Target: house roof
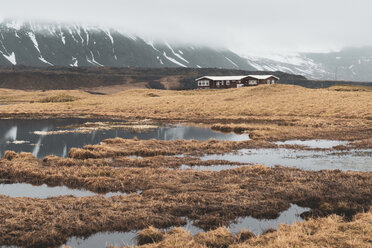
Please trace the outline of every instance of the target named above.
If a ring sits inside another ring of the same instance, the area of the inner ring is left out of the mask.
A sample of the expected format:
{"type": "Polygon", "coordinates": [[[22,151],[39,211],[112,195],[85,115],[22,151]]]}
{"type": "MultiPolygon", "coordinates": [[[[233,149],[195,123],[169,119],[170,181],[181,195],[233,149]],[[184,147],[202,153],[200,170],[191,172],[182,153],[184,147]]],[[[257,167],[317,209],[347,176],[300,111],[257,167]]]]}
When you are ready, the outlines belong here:
{"type": "Polygon", "coordinates": [[[250,77],[257,78],[255,79],[260,79],[264,80],[269,78],[272,77],[273,77],[279,80],[279,78],[273,75],[247,75],[250,77]]]}
{"type": "Polygon", "coordinates": [[[197,81],[205,78],[208,79],[215,81],[219,81],[236,80],[240,80],[247,77],[252,77],[252,78],[264,80],[269,78],[272,77],[273,77],[279,80],[279,78],[275,76],[271,75],[242,75],[238,76],[205,76],[195,79],[195,81],[197,81]]]}
{"type": "Polygon", "coordinates": [[[240,75],[242,76],[204,76],[196,79],[196,81],[197,81],[204,78],[209,79],[215,81],[222,80],[220,81],[227,80],[240,80],[248,76],[244,75],[240,75]]]}

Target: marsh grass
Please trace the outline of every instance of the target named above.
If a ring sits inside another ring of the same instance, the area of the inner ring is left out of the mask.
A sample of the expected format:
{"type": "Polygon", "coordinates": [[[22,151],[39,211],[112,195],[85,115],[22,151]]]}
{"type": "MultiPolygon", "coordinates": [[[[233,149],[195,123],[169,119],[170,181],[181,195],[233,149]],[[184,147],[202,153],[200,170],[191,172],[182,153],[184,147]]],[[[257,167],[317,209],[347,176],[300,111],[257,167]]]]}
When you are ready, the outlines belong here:
{"type": "MultiPolygon", "coordinates": [[[[160,228],[185,225],[185,216],[193,221],[195,225],[206,230],[228,225],[238,217],[247,216],[258,218],[276,218],[293,203],[303,207],[310,207],[311,211],[305,213],[302,217],[325,216],[336,213],[350,219],[357,213],[367,211],[371,206],[372,195],[370,190],[372,187],[371,172],[305,171],[293,168],[279,167],[270,168],[258,165],[216,172],[187,170],[170,170],[166,168],[131,168],[123,167],[115,168],[110,165],[110,159],[102,158],[109,165],[103,166],[79,164],[77,159],[69,158],[65,166],[58,163],[59,159],[53,158],[42,161],[27,153],[18,154],[7,152],[7,159],[0,159],[0,172],[1,178],[9,181],[36,184],[46,184],[50,186],[63,185],[73,188],[85,189],[100,193],[115,192],[119,191],[128,193],[142,191],[140,195],[136,193],[125,196],[116,196],[108,198],[98,196],[81,198],[69,197],[60,197],[47,199],[15,198],[0,195],[0,216],[7,216],[7,221],[0,223],[0,245],[28,245],[46,247],[64,243],[69,236],[84,236],[103,231],[126,231],[145,228],[151,225],[160,228]],[[33,230],[33,236],[26,235],[29,229],[33,230]],[[68,223],[64,227],[59,223],[68,223]]],[[[230,239],[221,232],[211,240],[203,235],[199,237],[204,242],[225,245],[225,241],[230,239]]]]}
{"type": "Polygon", "coordinates": [[[180,91],[140,89],[129,90],[110,95],[92,95],[84,92],[74,91],[31,92],[6,90],[7,94],[18,101],[27,101],[27,105],[15,101],[14,104],[2,106],[0,110],[0,117],[25,118],[75,117],[98,118],[113,118],[120,119],[147,118],[170,122],[186,121],[196,123],[204,123],[210,125],[226,125],[214,128],[221,130],[242,132],[248,130],[251,138],[270,140],[322,138],[333,139],[333,137],[349,140],[363,139],[372,134],[370,127],[372,123],[372,91],[356,87],[351,90],[338,91],[334,88],[326,89],[308,89],[291,85],[260,85],[262,86],[236,89],[218,90],[202,90],[180,91]],[[67,94],[79,98],[77,101],[54,104],[53,102],[40,104],[40,99],[46,98],[52,94],[67,94]],[[160,97],[150,97],[155,95],[160,97]]]}
{"type": "Polygon", "coordinates": [[[27,153],[6,152],[0,163],[0,180],[7,182],[22,182],[34,184],[60,185],[102,193],[121,191],[129,194],[125,196],[116,196],[109,198],[98,196],[77,198],[68,196],[45,199],[15,198],[0,195],[0,246],[48,247],[61,245],[71,236],[87,237],[97,232],[138,230],[152,226],[159,228],[185,225],[185,216],[197,226],[210,231],[194,236],[180,228],[164,233],[154,229],[143,236],[143,247],[304,247],[368,247],[371,242],[371,212],[363,213],[370,209],[372,202],[372,172],[308,171],[277,166],[273,168],[257,165],[217,172],[188,170],[168,170],[186,162],[192,165],[215,163],[219,161],[199,161],[196,157],[176,158],[171,156],[181,154],[196,156],[204,154],[223,153],[245,148],[278,148],[270,140],[317,138],[351,140],[354,147],[371,147],[372,121],[371,91],[340,88],[320,89],[315,90],[286,85],[263,85],[257,87],[237,89],[180,91],[130,90],[111,95],[98,96],[76,91],[35,92],[0,90],[8,95],[3,100],[13,104],[0,107],[0,117],[20,118],[73,117],[89,117],[125,119],[138,119],[149,118],[161,121],[203,123],[221,131],[248,132],[253,140],[238,142],[209,140],[205,141],[173,141],[108,139],[100,145],[88,145],[81,149],[71,148],[68,159],[49,156],[40,160],[27,153]],[[301,217],[327,217],[287,226],[283,225],[276,231],[257,237],[249,233],[234,235],[219,226],[226,226],[239,217],[275,218],[292,204],[312,208],[301,217]],[[66,94],[80,99],[67,102],[39,102],[51,95],[66,94]],[[143,157],[143,159],[128,158],[129,154],[143,157]],[[140,195],[131,192],[143,191],[140,195]]]}
{"type": "Polygon", "coordinates": [[[266,234],[255,237],[255,235],[251,235],[245,230],[246,235],[244,239],[240,238],[241,234],[232,235],[227,229],[221,228],[193,236],[188,232],[179,228],[164,234],[164,238],[160,242],[139,246],[136,248],[171,248],[175,247],[190,248],[220,248],[224,247],[239,248],[279,248],[286,247],[290,248],[305,247],[353,247],[360,248],[371,247],[372,227],[372,210],[367,212],[358,214],[349,222],[345,222],[340,216],[332,215],[326,218],[312,219],[305,222],[297,223],[290,225],[281,224],[278,229],[266,234]]]}

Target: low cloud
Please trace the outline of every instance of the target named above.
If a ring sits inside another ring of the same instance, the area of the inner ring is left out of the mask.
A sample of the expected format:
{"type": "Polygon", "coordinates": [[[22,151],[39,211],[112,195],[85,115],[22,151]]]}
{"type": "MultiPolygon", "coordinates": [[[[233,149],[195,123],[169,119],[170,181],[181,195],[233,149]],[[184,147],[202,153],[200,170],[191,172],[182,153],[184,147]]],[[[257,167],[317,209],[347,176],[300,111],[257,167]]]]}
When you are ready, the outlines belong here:
{"type": "Polygon", "coordinates": [[[151,39],[162,39],[175,42],[190,43],[220,47],[226,47],[243,54],[259,54],[270,52],[316,51],[336,50],[348,46],[372,45],[372,34],[369,30],[372,19],[370,12],[372,8],[372,1],[368,0],[311,0],[223,0],[219,1],[205,0],[158,0],[154,1],[142,0],[131,1],[123,0],[66,0],[62,1],[38,0],[10,0],[3,3],[0,12],[1,18],[14,18],[26,20],[31,19],[45,21],[69,22],[94,25],[104,25],[119,29],[124,32],[133,33],[151,39]]]}

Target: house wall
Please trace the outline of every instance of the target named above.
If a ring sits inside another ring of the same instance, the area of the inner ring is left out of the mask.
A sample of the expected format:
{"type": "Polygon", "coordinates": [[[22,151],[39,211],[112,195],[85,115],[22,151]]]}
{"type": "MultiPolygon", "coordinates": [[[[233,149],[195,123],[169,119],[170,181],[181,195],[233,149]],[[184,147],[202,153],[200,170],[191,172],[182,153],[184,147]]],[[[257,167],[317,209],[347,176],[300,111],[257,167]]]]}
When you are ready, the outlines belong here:
{"type": "Polygon", "coordinates": [[[247,77],[243,79],[242,80],[243,84],[244,82],[244,86],[255,86],[261,84],[276,84],[278,83],[278,79],[274,78],[276,77],[271,77],[267,79],[258,79],[251,77],[247,77]],[[252,82],[254,81],[258,84],[250,84],[250,82],[252,82]],[[274,80],[274,83],[272,83],[273,81],[271,80],[274,80]]]}
{"type": "Polygon", "coordinates": [[[216,81],[204,78],[201,79],[197,81],[197,88],[202,89],[204,88],[209,89],[207,88],[215,89],[219,89],[236,88],[238,83],[239,84],[243,84],[245,86],[255,86],[261,84],[277,84],[279,80],[274,77],[271,77],[267,79],[263,80],[258,79],[251,77],[246,77],[239,81],[235,80],[230,80],[229,83],[225,80],[221,81],[216,81]],[[199,81],[208,81],[209,85],[204,86],[206,85],[201,86],[199,85],[199,81]],[[254,80],[257,84],[252,84],[253,82],[254,80]]]}
{"type": "Polygon", "coordinates": [[[197,82],[197,88],[201,89],[205,88],[206,89],[211,88],[211,84],[212,80],[206,79],[201,79],[195,82],[197,82]],[[201,81],[206,81],[210,84],[206,85],[201,85],[203,86],[199,85],[200,80],[201,81]]]}
{"type": "Polygon", "coordinates": [[[232,80],[229,80],[229,84],[226,80],[222,81],[212,81],[210,85],[210,88],[216,89],[221,88],[219,89],[236,88],[237,82],[232,80]]]}
{"type": "Polygon", "coordinates": [[[223,81],[215,81],[207,79],[201,79],[195,82],[197,82],[197,88],[201,89],[205,88],[218,89],[236,88],[237,86],[237,81],[234,81],[230,80],[229,83],[225,80],[223,81]],[[201,86],[199,85],[199,81],[207,81],[209,82],[209,86],[201,86]]]}

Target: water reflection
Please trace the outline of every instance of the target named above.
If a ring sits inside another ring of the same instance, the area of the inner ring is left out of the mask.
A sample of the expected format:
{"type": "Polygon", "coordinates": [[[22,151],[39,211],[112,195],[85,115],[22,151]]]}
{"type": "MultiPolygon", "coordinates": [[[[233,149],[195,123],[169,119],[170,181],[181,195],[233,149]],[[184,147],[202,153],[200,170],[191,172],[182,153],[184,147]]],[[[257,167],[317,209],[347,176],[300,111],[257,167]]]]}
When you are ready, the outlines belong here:
{"type": "Polygon", "coordinates": [[[288,141],[278,142],[274,142],[278,145],[287,145],[285,144],[292,145],[300,145],[307,146],[311,148],[323,148],[327,149],[328,148],[332,148],[336,146],[342,145],[346,145],[350,142],[345,141],[331,140],[286,140],[288,141]]]}
{"type": "Polygon", "coordinates": [[[60,131],[62,126],[75,125],[80,125],[90,121],[79,119],[55,119],[51,120],[0,120],[0,156],[1,158],[6,150],[12,150],[18,152],[30,152],[37,157],[42,158],[48,155],[53,155],[66,157],[71,147],[80,147],[90,144],[97,144],[105,139],[118,137],[130,139],[136,137],[140,139],[153,139],[164,140],[185,139],[206,140],[210,139],[227,140],[248,140],[249,136],[246,134],[240,135],[232,133],[226,134],[214,131],[208,128],[188,126],[170,126],[160,127],[156,129],[147,130],[142,133],[137,133],[126,130],[121,130],[115,129],[94,131],[87,133],[62,133],[50,135],[44,135],[49,131],[60,131]],[[18,140],[27,141],[24,143],[12,142],[18,140]]]}
{"type": "Polygon", "coordinates": [[[69,239],[65,245],[72,248],[102,248],[110,246],[122,247],[123,246],[132,246],[136,245],[136,237],[138,232],[134,231],[132,232],[103,232],[97,233],[85,239],[81,238],[73,237],[69,239]]]}
{"type": "Polygon", "coordinates": [[[302,208],[295,204],[291,204],[290,208],[285,211],[283,211],[277,219],[258,219],[251,217],[244,217],[238,218],[237,223],[231,224],[229,228],[230,232],[237,233],[243,229],[249,230],[250,231],[257,235],[261,235],[262,233],[270,228],[275,229],[281,224],[285,224],[289,225],[298,222],[302,222],[303,220],[299,215],[311,209],[309,208],[302,208]]]}
{"type": "MultiPolygon", "coordinates": [[[[77,197],[81,197],[94,196],[98,194],[90,191],[85,190],[71,189],[64,186],[48,187],[46,184],[38,186],[33,185],[24,183],[16,183],[14,184],[0,184],[0,194],[12,197],[27,197],[43,199],[50,197],[53,197],[71,195],[77,197]]],[[[117,192],[111,192],[106,194],[102,194],[103,196],[108,197],[119,195],[125,195],[125,193],[117,192]]]]}
{"type": "Polygon", "coordinates": [[[248,165],[211,165],[207,166],[203,165],[192,166],[186,165],[182,165],[177,169],[184,170],[189,170],[189,169],[193,170],[204,171],[215,171],[217,172],[223,170],[233,169],[242,167],[246,166],[250,166],[248,165]]]}
{"type": "MultiPolygon", "coordinates": [[[[270,228],[276,229],[281,224],[291,224],[303,221],[303,219],[299,215],[311,209],[307,208],[303,208],[292,203],[288,210],[282,212],[278,218],[270,220],[266,219],[258,219],[251,217],[244,217],[238,218],[236,222],[227,227],[231,233],[235,234],[242,230],[249,230],[257,235],[261,235],[266,230],[270,228]]],[[[93,235],[85,239],[73,237],[69,239],[66,245],[75,248],[100,248],[110,246],[133,246],[137,245],[136,238],[138,231],[133,231],[131,232],[101,232],[93,235]]],[[[187,219],[187,224],[181,227],[191,233],[192,236],[205,231],[200,228],[193,225],[193,221],[187,219]]],[[[164,230],[169,231],[175,227],[171,227],[164,230]]]]}
{"type": "Polygon", "coordinates": [[[12,126],[5,134],[3,139],[2,142],[7,140],[9,141],[13,141],[17,140],[17,133],[18,127],[16,126],[12,126]]]}
{"type": "Polygon", "coordinates": [[[200,158],[203,160],[225,160],[233,162],[260,164],[268,166],[280,165],[284,166],[295,167],[307,170],[320,170],[327,169],[332,170],[337,169],[341,170],[368,171],[372,171],[372,164],[371,160],[372,154],[372,149],[341,151],[312,151],[304,150],[282,149],[243,149],[237,154],[231,153],[219,155],[207,155],[200,158]]]}

